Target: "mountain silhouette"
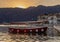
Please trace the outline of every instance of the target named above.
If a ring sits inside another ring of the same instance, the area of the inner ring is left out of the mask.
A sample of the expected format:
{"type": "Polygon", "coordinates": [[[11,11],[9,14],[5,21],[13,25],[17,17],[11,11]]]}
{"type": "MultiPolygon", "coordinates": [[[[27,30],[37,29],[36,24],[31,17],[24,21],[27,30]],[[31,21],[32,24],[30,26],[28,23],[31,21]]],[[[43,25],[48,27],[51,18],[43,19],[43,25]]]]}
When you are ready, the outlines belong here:
{"type": "Polygon", "coordinates": [[[41,14],[49,14],[53,13],[51,14],[60,13],[60,5],[52,6],[46,6],[40,5],[36,7],[30,7],[26,9],[18,8],[0,8],[0,23],[5,22],[12,22],[25,21],[36,21],[37,20],[37,16],[39,16],[41,14]]]}

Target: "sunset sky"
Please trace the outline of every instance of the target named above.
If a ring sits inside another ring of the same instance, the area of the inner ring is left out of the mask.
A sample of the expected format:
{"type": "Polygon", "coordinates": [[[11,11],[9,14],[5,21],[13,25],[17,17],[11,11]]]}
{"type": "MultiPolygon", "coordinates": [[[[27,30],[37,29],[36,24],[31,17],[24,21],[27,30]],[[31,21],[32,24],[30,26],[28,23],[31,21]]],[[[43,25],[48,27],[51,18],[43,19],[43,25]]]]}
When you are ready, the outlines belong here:
{"type": "Polygon", "coordinates": [[[32,6],[45,5],[46,6],[59,5],[60,5],[60,0],[0,0],[0,8],[5,7],[19,7],[26,8],[32,6]]]}

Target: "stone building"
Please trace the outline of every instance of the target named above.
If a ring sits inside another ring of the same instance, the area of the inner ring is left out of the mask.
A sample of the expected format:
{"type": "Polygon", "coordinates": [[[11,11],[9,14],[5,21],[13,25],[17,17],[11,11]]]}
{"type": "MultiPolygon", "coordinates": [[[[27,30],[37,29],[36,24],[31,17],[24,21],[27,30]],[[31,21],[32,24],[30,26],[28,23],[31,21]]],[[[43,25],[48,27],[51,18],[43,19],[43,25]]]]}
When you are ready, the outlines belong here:
{"type": "Polygon", "coordinates": [[[59,25],[60,27],[60,13],[57,13],[53,14],[42,14],[39,16],[38,17],[38,21],[42,21],[41,20],[45,21],[45,20],[47,21],[42,24],[46,24],[44,25],[48,27],[47,32],[48,35],[51,36],[55,36],[59,35],[59,30],[58,29],[60,28],[57,29],[56,25],[57,27],[59,25]],[[54,27],[54,26],[55,26],[56,27],[54,27]]]}

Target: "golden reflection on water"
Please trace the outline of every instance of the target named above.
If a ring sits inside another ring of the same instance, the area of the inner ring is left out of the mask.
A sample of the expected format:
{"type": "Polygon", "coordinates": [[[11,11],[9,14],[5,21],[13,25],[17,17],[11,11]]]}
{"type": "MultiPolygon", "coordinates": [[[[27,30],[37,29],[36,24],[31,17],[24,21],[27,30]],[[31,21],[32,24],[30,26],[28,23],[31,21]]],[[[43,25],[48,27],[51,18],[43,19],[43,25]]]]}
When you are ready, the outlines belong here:
{"type": "Polygon", "coordinates": [[[46,37],[42,37],[39,35],[32,35],[20,34],[14,34],[4,33],[0,32],[0,42],[54,42],[52,41],[56,42],[60,42],[60,37],[48,37],[44,36],[46,37]]]}

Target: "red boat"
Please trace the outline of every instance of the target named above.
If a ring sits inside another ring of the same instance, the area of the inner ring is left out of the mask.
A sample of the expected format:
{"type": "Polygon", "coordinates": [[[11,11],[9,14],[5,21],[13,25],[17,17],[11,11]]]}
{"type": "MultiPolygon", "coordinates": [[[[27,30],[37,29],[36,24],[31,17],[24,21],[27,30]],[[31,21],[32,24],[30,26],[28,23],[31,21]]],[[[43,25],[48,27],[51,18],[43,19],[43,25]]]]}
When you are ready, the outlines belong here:
{"type": "Polygon", "coordinates": [[[16,28],[17,27],[13,28],[15,27],[10,27],[9,29],[9,33],[16,34],[31,34],[35,35],[36,33],[40,35],[43,35],[41,34],[46,35],[48,34],[46,32],[48,27],[40,26],[34,25],[36,24],[40,24],[42,22],[22,22],[18,23],[10,23],[13,24],[17,24],[18,25],[19,23],[20,27],[16,28]]]}

